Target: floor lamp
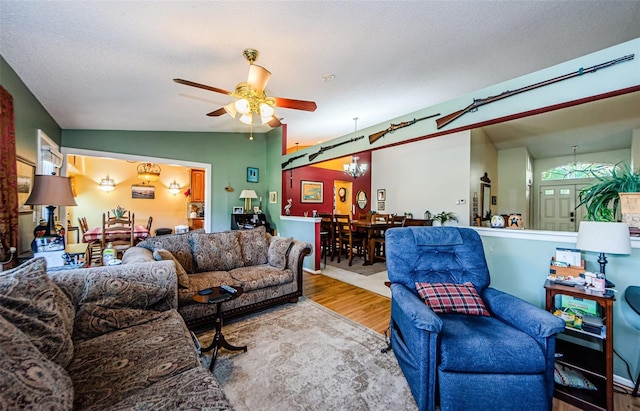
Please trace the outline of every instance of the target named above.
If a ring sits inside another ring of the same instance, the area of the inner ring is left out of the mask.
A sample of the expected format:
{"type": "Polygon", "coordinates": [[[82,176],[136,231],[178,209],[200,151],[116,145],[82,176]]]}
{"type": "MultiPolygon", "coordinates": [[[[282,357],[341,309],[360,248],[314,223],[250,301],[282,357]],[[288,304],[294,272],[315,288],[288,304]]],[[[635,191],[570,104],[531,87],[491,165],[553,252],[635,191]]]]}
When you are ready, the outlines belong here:
{"type": "Polygon", "coordinates": [[[631,253],[630,237],[629,226],[625,223],[607,222],[581,221],[577,239],[576,248],[584,251],[599,252],[598,262],[600,266],[600,272],[605,279],[605,287],[610,288],[616,285],[606,280],[605,267],[607,263],[607,259],[605,253],[627,255],[631,253]]]}
{"type": "Polygon", "coordinates": [[[48,219],[45,233],[39,235],[50,236],[55,235],[54,211],[57,206],[77,206],[71,189],[70,178],[52,175],[35,175],[34,180],[33,187],[31,192],[25,203],[27,205],[45,205],[48,211],[48,219]]]}

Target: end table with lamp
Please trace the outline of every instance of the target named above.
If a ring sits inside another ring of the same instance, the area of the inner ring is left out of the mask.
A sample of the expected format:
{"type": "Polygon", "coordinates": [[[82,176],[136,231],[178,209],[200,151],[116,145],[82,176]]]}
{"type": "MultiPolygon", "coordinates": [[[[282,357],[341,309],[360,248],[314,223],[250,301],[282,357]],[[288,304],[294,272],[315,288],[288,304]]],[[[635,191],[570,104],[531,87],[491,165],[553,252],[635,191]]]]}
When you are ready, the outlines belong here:
{"type": "Polygon", "coordinates": [[[35,237],[46,237],[57,236],[54,218],[54,211],[57,206],[77,206],[73,195],[69,178],[53,175],[35,175],[32,190],[29,196],[25,202],[26,205],[41,205],[46,206],[48,213],[47,225],[38,225],[34,231],[35,237]]]}

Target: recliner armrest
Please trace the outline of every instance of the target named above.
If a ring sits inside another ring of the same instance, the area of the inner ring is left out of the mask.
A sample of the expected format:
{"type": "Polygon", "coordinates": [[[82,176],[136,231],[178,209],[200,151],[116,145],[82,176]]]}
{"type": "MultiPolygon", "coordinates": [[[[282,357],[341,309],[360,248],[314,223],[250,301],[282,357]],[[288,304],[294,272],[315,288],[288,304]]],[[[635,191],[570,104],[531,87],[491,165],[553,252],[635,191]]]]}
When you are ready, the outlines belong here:
{"type": "Polygon", "coordinates": [[[442,320],[414,293],[402,284],[396,283],[391,284],[392,299],[395,304],[402,311],[404,315],[416,328],[435,333],[440,333],[442,326],[442,320]]]}
{"type": "Polygon", "coordinates": [[[564,320],[557,317],[547,311],[510,294],[488,287],[482,292],[482,297],[490,312],[505,322],[525,333],[534,337],[541,338],[547,338],[564,330],[565,326],[564,320]]]}

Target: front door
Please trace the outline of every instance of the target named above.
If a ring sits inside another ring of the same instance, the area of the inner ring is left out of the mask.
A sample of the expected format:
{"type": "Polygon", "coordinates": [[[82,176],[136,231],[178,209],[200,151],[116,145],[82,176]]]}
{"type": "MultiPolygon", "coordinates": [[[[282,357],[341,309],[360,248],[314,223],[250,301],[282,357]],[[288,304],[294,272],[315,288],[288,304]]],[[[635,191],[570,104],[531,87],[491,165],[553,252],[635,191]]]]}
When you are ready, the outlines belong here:
{"type": "Polygon", "coordinates": [[[577,222],[583,218],[584,212],[584,206],[577,210],[575,206],[579,203],[578,199],[579,187],[575,185],[549,185],[540,187],[540,229],[552,231],[570,231],[575,232],[578,228],[577,222]]]}

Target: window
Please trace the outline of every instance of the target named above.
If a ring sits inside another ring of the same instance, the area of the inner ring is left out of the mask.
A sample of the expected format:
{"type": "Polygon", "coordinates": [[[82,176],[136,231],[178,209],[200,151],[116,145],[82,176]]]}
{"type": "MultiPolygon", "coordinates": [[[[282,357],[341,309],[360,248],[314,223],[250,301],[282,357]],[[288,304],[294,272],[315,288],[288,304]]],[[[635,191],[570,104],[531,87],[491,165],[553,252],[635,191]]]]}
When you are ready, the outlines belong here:
{"type": "Polygon", "coordinates": [[[553,168],[545,171],[541,172],[542,181],[591,178],[609,175],[613,169],[615,165],[601,163],[571,162],[571,163],[553,168]]]}

